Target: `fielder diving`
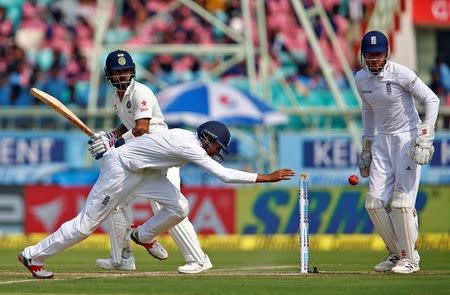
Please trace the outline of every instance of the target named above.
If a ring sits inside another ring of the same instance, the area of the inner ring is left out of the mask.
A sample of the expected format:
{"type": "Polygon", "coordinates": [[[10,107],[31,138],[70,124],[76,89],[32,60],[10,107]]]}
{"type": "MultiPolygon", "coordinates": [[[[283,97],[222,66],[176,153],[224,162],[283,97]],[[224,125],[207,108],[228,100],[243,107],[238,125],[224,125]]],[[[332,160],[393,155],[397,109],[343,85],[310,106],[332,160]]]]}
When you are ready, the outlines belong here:
{"type": "Polygon", "coordinates": [[[355,76],[356,87],[362,100],[363,140],[363,148],[359,158],[360,173],[362,177],[369,177],[369,189],[364,204],[376,231],[380,234],[389,251],[387,258],[375,266],[376,272],[390,271],[398,273],[412,273],[419,270],[420,256],[414,246],[418,237],[418,221],[415,205],[420,179],[421,166],[430,162],[433,155],[434,126],[438,115],[439,99],[411,69],[389,60],[389,47],[388,40],[384,34],[378,31],[370,31],[364,35],[361,45],[361,57],[363,68],[355,76]],[[415,99],[424,104],[425,114],[421,120],[415,106],[415,99]]]}
{"type": "MultiPolygon", "coordinates": [[[[131,232],[131,240],[147,249],[156,236],[168,230],[187,217],[189,210],[188,201],[178,188],[170,182],[166,175],[168,169],[172,167],[180,167],[189,162],[197,165],[212,173],[223,181],[229,183],[247,183],[276,182],[289,179],[296,174],[292,169],[280,169],[268,174],[250,173],[225,167],[220,164],[228,150],[230,139],[230,132],[224,124],[216,121],[208,121],[199,126],[195,133],[184,129],[172,129],[139,136],[118,147],[110,146],[103,155],[103,161],[99,177],[88,195],[85,206],[77,216],[71,220],[66,222],[56,231],[36,244],[25,248],[18,256],[19,261],[32,273],[33,277],[41,279],[53,278],[53,273],[43,268],[46,259],[78,243],[86,238],[122,203],[131,201],[135,196],[146,195],[161,205],[161,209],[151,218],[131,232]]],[[[109,139],[103,134],[100,138],[105,146],[109,146],[109,139]]]]}
{"type": "MultiPolygon", "coordinates": [[[[118,139],[128,140],[148,133],[154,133],[168,129],[155,96],[147,86],[135,80],[135,65],[130,54],[122,50],[116,50],[107,55],[104,71],[107,80],[114,88],[112,100],[116,112],[122,123],[117,129],[110,132],[101,131],[94,134],[89,149],[93,157],[100,155],[109,147],[114,145],[118,139]],[[104,135],[110,140],[105,146],[100,138],[104,135]]],[[[110,214],[106,220],[111,246],[111,253],[110,258],[96,260],[96,265],[104,269],[117,270],[136,270],[135,262],[129,242],[132,223],[132,215],[129,202],[125,202],[110,214]]],[[[178,224],[168,231],[170,235],[179,249],[186,263],[178,268],[179,273],[198,273],[211,268],[212,264],[209,258],[203,251],[198,240],[196,232],[187,216],[178,224]]],[[[155,240],[149,244],[148,250],[149,254],[160,260],[168,259],[168,252],[155,240]]],[[[168,168],[167,178],[180,190],[180,184],[179,167],[168,168]]],[[[162,207],[156,202],[151,200],[150,195],[145,195],[143,190],[140,196],[148,199],[155,214],[162,207]]]]}

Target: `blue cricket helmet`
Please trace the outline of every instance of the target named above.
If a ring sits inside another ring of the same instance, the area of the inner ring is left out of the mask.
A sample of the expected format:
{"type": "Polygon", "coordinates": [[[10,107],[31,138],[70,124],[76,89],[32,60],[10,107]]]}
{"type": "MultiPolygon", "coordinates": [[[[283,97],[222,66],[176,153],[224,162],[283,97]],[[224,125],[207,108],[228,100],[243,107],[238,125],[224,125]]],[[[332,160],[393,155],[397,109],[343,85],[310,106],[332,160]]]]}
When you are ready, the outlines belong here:
{"type": "Polygon", "coordinates": [[[126,90],[129,85],[131,84],[131,80],[135,77],[135,65],[130,54],[123,50],[117,50],[108,54],[105,63],[104,71],[107,79],[111,84],[114,87],[121,90],[126,90]],[[125,70],[130,70],[130,74],[118,73],[114,73],[114,71],[122,71],[125,70]]]}
{"type": "MultiPolygon", "coordinates": [[[[230,132],[226,125],[220,122],[216,121],[207,121],[199,126],[197,129],[197,134],[198,138],[205,142],[208,146],[211,141],[215,141],[221,146],[221,150],[228,155],[228,150],[231,138],[230,132]]],[[[216,161],[221,162],[224,156],[218,155],[218,159],[213,157],[216,161]]]]}
{"type": "Polygon", "coordinates": [[[116,70],[135,69],[135,65],[130,54],[126,51],[122,50],[115,50],[117,51],[110,52],[107,57],[105,63],[105,72],[113,71],[116,70]]]}
{"type": "Polygon", "coordinates": [[[378,31],[369,31],[363,36],[361,44],[361,54],[368,53],[381,53],[385,52],[388,53],[389,51],[389,43],[387,38],[382,32],[378,31]]]}

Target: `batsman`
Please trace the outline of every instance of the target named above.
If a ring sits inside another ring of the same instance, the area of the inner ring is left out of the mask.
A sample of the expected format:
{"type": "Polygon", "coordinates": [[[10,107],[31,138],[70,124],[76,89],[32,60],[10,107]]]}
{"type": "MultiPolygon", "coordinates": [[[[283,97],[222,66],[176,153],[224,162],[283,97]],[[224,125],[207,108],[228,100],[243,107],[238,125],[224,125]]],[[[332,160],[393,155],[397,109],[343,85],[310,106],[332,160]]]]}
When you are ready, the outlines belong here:
{"type": "MultiPolygon", "coordinates": [[[[112,97],[114,108],[122,123],[116,130],[107,133],[103,131],[95,133],[90,141],[89,150],[93,157],[103,153],[110,147],[115,145],[118,140],[122,143],[147,133],[155,133],[168,129],[156,98],[151,90],[143,84],[135,80],[135,65],[130,54],[122,49],[110,53],[106,59],[104,70],[106,78],[115,90],[112,97]],[[106,145],[101,137],[106,137],[109,141],[106,145]]],[[[130,204],[124,203],[117,208],[107,219],[111,246],[111,258],[96,260],[96,265],[104,269],[129,270],[135,270],[135,261],[129,244],[132,219],[130,204]]],[[[209,258],[203,251],[198,241],[197,235],[191,222],[187,217],[181,222],[168,231],[187,263],[177,269],[181,273],[199,273],[213,267],[209,258]]],[[[155,240],[150,243],[147,249],[150,255],[159,260],[164,260],[168,258],[168,252],[155,240]]],[[[167,177],[179,190],[180,186],[179,166],[168,169],[167,177]]],[[[155,215],[161,208],[160,204],[149,199],[152,209],[155,215]]],[[[149,198],[149,196],[142,193],[139,197],[149,198]]]]}
{"type": "Polygon", "coordinates": [[[389,253],[386,259],[375,266],[375,270],[380,272],[389,271],[408,274],[419,270],[420,257],[415,245],[418,235],[418,222],[415,204],[420,180],[421,166],[429,163],[433,155],[434,128],[438,113],[439,99],[411,69],[389,60],[389,46],[387,37],[380,31],[370,31],[364,35],[361,45],[361,58],[363,69],[356,74],[355,81],[362,103],[363,139],[363,148],[359,158],[360,173],[363,178],[369,177],[369,188],[365,202],[365,206],[375,228],[387,246],[389,253]],[[421,120],[415,106],[415,100],[421,102],[425,109],[425,114],[421,120]]]}

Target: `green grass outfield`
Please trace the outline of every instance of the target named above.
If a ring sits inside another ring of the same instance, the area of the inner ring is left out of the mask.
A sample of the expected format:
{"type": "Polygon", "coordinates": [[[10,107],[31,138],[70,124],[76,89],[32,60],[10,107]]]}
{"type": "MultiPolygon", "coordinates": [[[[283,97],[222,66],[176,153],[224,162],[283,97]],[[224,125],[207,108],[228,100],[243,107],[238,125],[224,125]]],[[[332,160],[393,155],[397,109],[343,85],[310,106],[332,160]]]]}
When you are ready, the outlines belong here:
{"type": "Polygon", "coordinates": [[[134,250],[137,261],[137,272],[104,271],[95,266],[95,259],[107,255],[106,250],[71,249],[49,259],[46,265],[48,269],[55,272],[55,278],[51,280],[36,280],[17,260],[18,250],[0,248],[0,294],[156,294],[160,295],[171,294],[303,294],[311,295],[318,294],[421,294],[450,294],[450,251],[422,251],[421,271],[411,275],[404,275],[389,273],[376,273],[372,270],[375,263],[384,259],[384,252],[345,251],[311,252],[312,265],[318,266],[319,274],[299,275],[298,270],[298,251],[240,251],[210,250],[208,253],[214,265],[213,270],[197,275],[181,275],[176,272],[176,267],[184,262],[178,252],[171,251],[171,257],[165,261],[158,261],[148,256],[144,250],[139,248],[134,250]]]}

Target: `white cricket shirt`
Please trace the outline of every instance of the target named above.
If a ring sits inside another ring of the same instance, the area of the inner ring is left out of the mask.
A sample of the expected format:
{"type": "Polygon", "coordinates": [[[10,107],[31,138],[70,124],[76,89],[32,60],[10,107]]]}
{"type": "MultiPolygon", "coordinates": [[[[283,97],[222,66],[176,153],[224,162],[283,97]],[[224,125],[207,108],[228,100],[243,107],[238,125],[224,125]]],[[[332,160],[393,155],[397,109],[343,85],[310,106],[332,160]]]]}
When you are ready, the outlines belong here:
{"type": "Polygon", "coordinates": [[[117,148],[112,148],[108,150],[118,159],[125,168],[135,172],[139,172],[146,168],[155,169],[164,169],[181,166],[189,162],[191,162],[205,169],[213,174],[224,182],[243,183],[251,183],[256,181],[257,173],[250,173],[225,167],[220,164],[211,158],[201,146],[199,141],[195,133],[184,129],[177,128],[159,132],[147,134],[128,140],[127,143],[117,148]]]}
{"type": "Polygon", "coordinates": [[[156,98],[152,91],[148,87],[143,84],[138,82],[133,79],[124,96],[121,102],[116,90],[114,93],[112,98],[114,107],[121,121],[128,130],[133,129],[136,125],[135,121],[142,118],[150,118],[150,133],[168,129],[156,98]]]}
{"type": "Polygon", "coordinates": [[[391,134],[405,132],[417,128],[420,123],[420,119],[416,109],[414,99],[418,99],[425,107],[426,112],[424,122],[434,126],[437,118],[439,105],[439,99],[428,86],[424,84],[417,74],[407,67],[391,61],[387,61],[384,71],[378,75],[374,75],[365,70],[358,71],[355,77],[355,83],[362,100],[362,117],[364,128],[364,137],[368,139],[373,139],[376,130],[382,134],[391,134]]]}

